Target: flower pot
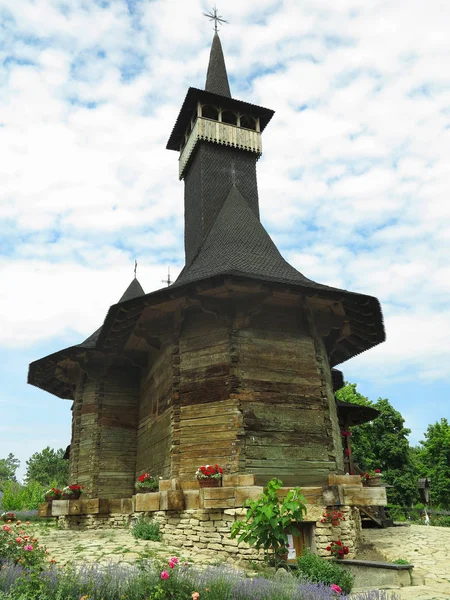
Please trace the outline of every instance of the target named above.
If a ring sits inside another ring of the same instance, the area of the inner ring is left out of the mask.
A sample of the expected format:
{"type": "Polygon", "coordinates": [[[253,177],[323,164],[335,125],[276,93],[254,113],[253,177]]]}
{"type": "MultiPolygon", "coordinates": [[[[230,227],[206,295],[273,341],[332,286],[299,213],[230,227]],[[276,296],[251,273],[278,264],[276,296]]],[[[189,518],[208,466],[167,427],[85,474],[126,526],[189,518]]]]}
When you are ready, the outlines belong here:
{"type": "Polygon", "coordinates": [[[140,488],[136,489],[136,494],[143,494],[158,491],[153,488],[147,487],[149,488],[140,488]]]}
{"type": "Polygon", "coordinates": [[[74,491],[70,494],[63,494],[63,499],[71,500],[75,500],[79,499],[81,495],[81,491],[74,491]]]}
{"type": "Polygon", "coordinates": [[[375,477],[371,477],[366,480],[366,486],[371,487],[380,487],[382,484],[382,480],[381,476],[373,476],[375,477]]]}
{"type": "Polygon", "coordinates": [[[201,478],[203,479],[198,479],[198,481],[200,488],[210,488],[221,487],[222,479],[220,478],[201,478]]]}
{"type": "Polygon", "coordinates": [[[339,526],[340,522],[340,520],[338,519],[333,519],[331,520],[331,524],[334,528],[335,527],[339,526]]]}

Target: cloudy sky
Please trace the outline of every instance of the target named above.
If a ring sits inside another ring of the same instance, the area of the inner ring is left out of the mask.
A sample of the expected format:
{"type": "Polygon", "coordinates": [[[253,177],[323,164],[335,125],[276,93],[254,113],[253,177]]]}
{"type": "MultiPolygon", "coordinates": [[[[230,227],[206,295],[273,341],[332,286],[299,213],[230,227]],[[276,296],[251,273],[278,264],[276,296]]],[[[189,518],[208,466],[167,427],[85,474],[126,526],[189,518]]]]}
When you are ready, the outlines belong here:
{"type": "MultiPolygon", "coordinates": [[[[262,221],[286,258],[307,277],[326,284],[378,296],[384,309],[387,342],[342,366],[346,379],[357,382],[360,392],[372,399],[387,396],[412,428],[411,443],[421,440],[428,424],[449,415],[450,345],[450,42],[450,3],[446,0],[228,0],[217,8],[230,23],[222,28],[221,35],[233,96],[277,111],[263,136],[264,154],[258,165],[262,221]]],[[[26,385],[27,363],[85,338],[100,325],[109,306],[117,301],[133,277],[133,259],[139,260],[138,277],[146,292],[162,287],[169,265],[173,276],[183,267],[183,185],[177,178],[177,154],[164,149],[188,86],[203,87],[213,30],[201,12],[213,8],[206,0],[0,0],[0,458],[12,451],[22,462],[45,446],[66,447],[70,438],[70,403],[26,385]]]]}

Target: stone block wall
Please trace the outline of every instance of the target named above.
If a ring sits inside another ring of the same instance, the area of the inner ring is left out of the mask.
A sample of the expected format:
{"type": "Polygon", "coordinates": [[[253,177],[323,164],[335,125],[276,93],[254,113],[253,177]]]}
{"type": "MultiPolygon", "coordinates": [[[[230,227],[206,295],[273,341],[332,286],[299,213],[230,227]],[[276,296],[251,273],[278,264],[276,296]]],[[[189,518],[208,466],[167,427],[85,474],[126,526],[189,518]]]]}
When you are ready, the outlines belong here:
{"type": "MultiPolygon", "coordinates": [[[[58,522],[61,529],[105,529],[131,526],[135,519],[142,515],[149,516],[159,522],[163,539],[169,545],[192,550],[207,554],[215,554],[223,560],[240,560],[262,561],[264,554],[230,537],[231,526],[237,520],[243,520],[247,511],[243,508],[218,508],[216,509],[192,509],[175,511],[163,510],[148,512],[135,512],[130,514],[67,515],[58,517],[58,522]]],[[[345,517],[338,527],[333,527],[328,523],[321,523],[320,520],[327,507],[310,506],[304,522],[311,527],[310,550],[323,557],[331,557],[326,548],[332,540],[340,539],[349,549],[348,558],[354,558],[361,535],[361,523],[358,509],[351,507],[342,507],[341,511],[345,517]]]]}
{"type": "Polygon", "coordinates": [[[326,557],[330,557],[330,552],[326,550],[332,540],[340,540],[343,544],[349,548],[348,558],[355,558],[355,553],[361,541],[361,520],[359,510],[355,507],[340,507],[339,509],[345,517],[345,521],[341,520],[338,526],[334,527],[329,523],[323,523],[319,520],[316,524],[315,531],[315,551],[319,556],[326,557]]]}
{"type": "Polygon", "coordinates": [[[238,544],[237,539],[231,539],[230,532],[232,524],[237,520],[244,518],[246,510],[242,509],[221,509],[203,510],[186,510],[178,512],[172,511],[159,511],[153,514],[154,518],[159,522],[164,541],[173,546],[183,548],[189,548],[202,553],[216,553],[223,559],[231,558],[234,562],[237,558],[259,561],[263,560],[263,553],[251,548],[246,544],[238,544]]]}

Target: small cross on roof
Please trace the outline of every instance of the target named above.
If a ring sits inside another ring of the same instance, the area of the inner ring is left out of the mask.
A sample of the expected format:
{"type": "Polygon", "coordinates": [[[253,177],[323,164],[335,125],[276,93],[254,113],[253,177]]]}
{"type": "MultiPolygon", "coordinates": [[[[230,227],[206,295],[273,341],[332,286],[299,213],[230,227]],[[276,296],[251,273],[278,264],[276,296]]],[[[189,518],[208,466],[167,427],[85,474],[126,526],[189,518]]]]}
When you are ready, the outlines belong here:
{"type": "Polygon", "coordinates": [[[229,22],[222,18],[222,16],[218,14],[218,12],[216,6],[214,6],[213,10],[208,13],[203,13],[204,17],[205,15],[210,20],[214,20],[215,22],[214,27],[215,33],[218,33],[218,24],[229,24],[227,23],[229,22]]]}

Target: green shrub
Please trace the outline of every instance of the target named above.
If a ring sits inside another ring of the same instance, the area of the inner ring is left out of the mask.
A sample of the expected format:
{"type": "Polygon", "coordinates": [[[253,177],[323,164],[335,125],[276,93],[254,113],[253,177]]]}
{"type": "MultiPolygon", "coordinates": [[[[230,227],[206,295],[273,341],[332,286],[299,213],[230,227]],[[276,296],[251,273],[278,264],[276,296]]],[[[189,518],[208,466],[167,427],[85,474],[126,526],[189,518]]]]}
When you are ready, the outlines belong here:
{"type": "Polygon", "coordinates": [[[442,527],[450,527],[450,516],[440,515],[436,515],[431,517],[430,518],[430,525],[442,527]]]}
{"type": "Polygon", "coordinates": [[[238,536],[238,542],[245,542],[258,549],[263,548],[265,553],[265,559],[275,566],[283,563],[288,552],[288,541],[287,534],[300,535],[295,523],[303,520],[303,516],[306,512],[305,499],[301,494],[300,488],[295,488],[289,491],[285,498],[279,498],[278,492],[282,486],[282,481],[276,478],[269,481],[258,499],[246,502],[247,511],[245,521],[235,521],[231,528],[231,539],[238,536]]]}
{"type": "Polygon", "coordinates": [[[327,560],[307,551],[297,559],[298,571],[299,576],[313,583],[322,583],[328,585],[336,584],[342,589],[345,594],[350,594],[354,580],[354,576],[348,571],[342,568],[333,561],[327,560]]]}
{"type": "Polygon", "coordinates": [[[13,481],[8,481],[4,483],[3,487],[2,510],[7,511],[34,510],[38,509],[38,504],[44,500],[44,489],[38,482],[31,482],[25,486],[13,481]]]}
{"type": "Polygon", "coordinates": [[[399,558],[394,560],[393,559],[392,564],[407,565],[411,563],[407,560],[402,558],[399,558]]]}
{"type": "Polygon", "coordinates": [[[393,521],[402,522],[406,521],[409,515],[405,508],[399,505],[388,504],[386,508],[389,516],[393,521]]]}
{"type": "Polygon", "coordinates": [[[146,540],[155,541],[161,541],[160,524],[156,521],[155,521],[148,517],[141,515],[137,520],[132,529],[132,533],[134,537],[146,540]]]}

